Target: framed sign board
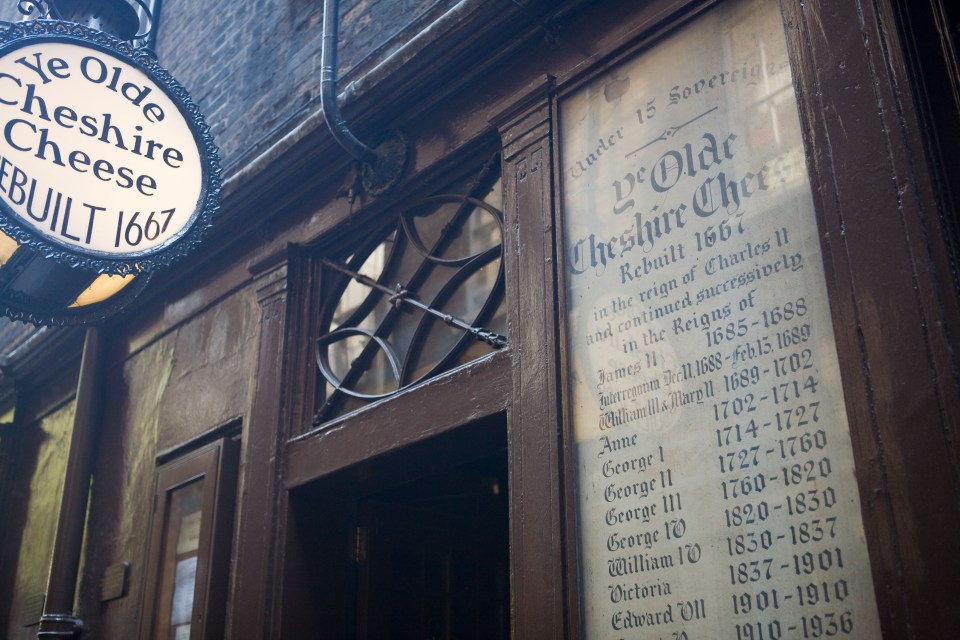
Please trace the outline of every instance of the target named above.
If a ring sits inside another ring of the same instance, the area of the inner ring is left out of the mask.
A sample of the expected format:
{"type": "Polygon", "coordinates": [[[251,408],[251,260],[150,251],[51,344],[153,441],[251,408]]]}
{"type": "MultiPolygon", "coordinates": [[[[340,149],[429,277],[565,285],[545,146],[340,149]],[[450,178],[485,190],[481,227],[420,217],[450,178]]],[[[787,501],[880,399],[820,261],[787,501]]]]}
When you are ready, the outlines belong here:
{"type": "Polygon", "coordinates": [[[567,320],[568,409],[574,441],[578,534],[584,637],[689,639],[878,638],[880,632],[816,221],[782,21],[776,1],[736,0],[720,4],[663,40],[559,101],[563,222],[563,275],[567,320]]]}

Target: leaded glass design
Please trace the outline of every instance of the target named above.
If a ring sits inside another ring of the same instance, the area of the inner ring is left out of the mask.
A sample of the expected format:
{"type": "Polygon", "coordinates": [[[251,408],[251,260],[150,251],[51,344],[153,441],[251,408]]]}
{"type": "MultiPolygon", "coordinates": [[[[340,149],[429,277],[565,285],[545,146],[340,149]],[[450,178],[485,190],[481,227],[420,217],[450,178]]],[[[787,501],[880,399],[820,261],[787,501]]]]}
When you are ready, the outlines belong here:
{"type": "Polygon", "coordinates": [[[503,224],[498,156],[494,158],[473,178],[456,183],[442,193],[423,198],[401,212],[395,224],[360,245],[347,257],[322,259],[325,294],[315,360],[324,380],[319,390],[315,425],[380,399],[386,398],[416,383],[506,346],[502,256],[503,224]]]}

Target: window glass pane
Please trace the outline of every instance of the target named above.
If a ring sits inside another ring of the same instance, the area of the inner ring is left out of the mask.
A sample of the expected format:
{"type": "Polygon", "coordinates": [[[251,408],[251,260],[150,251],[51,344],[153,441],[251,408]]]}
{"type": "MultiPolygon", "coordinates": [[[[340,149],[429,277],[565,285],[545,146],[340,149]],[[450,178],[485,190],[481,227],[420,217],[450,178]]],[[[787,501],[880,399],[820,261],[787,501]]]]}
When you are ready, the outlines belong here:
{"type": "Polygon", "coordinates": [[[397,389],[398,381],[389,360],[380,343],[364,335],[349,335],[328,345],[331,370],[337,379],[358,393],[372,395],[383,394],[397,389]],[[360,376],[354,379],[350,376],[360,376]]]}
{"type": "MultiPolygon", "coordinates": [[[[377,295],[371,288],[355,280],[350,280],[347,285],[336,307],[330,326],[331,330],[335,329],[348,320],[351,316],[368,298],[371,294],[377,295]]],[[[367,256],[362,265],[357,269],[358,273],[374,280],[379,280],[386,266],[386,262],[392,247],[396,233],[393,232],[367,256]]],[[[373,315],[356,326],[373,330],[379,323],[385,310],[383,305],[380,305],[373,315]]]]}
{"type": "MultiPolygon", "coordinates": [[[[445,296],[437,301],[434,305],[438,310],[448,313],[474,325],[478,324],[481,313],[497,281],[500,263],[498,259],[475,271],[451,291],[447,291],[445,296]]],[[[424,343],[415,356],[413,374],[414,378],[424,375],[444,358],[464,335],[463,330],[446,324],[432,317],[427,319],[430,324],[424,343]]],[[[490,346],[471,338],[470,347],[475,343],[481,346],[480,351],[474,350],[475,357],[491,352],[490,346]]],[[[483,321],[485,327],[489,324],[483,321]]]]}
{"type": "Polygon", "coordinates": [[[410,229],[430,255],[448,260],[465,259],[501,243],[500,228],[493,213],[468,201],[452,197],[439,201],[432,201],[413,210],[409,215],[410,229]]]}
{"type": "Polygon", "coordinates": [[[182,640],[189,638],[195,591],[197,563],[199,550],[202,500],[204,479],[200,478],[168,493],[167,519],[165,524],[160,582],[156,605],[157,617],[154,638],[166,640],[182,640]]]}

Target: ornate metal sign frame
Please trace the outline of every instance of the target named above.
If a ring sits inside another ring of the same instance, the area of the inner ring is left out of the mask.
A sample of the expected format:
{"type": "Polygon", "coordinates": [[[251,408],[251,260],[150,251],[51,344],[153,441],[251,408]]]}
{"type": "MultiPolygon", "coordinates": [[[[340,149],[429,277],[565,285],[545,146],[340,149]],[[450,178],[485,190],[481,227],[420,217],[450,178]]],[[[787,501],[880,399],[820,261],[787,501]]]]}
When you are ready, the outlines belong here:
{"type": "Polygon", "coordinates": [[[185,256],[198,245],[211,227],[213,218],[219,208],[222,183],[218,149],[199,109],[186,90],[146,49],[103,32],[70,22],[42,19],[0,25],[0,57],[29,45],[49,42],[70,44],[91,49],[112,56],[142,72],[173,102],[187,123],[199,152],[202,176],[200,194],[192,215],[181,231],[164,242],[144,250],[116,255],[66,246],[43,236],[19,220],[6,203],[0,200],[0,229],[22,246],[57,262],[106,274],[142,274],[173,263],[185,256]]]}

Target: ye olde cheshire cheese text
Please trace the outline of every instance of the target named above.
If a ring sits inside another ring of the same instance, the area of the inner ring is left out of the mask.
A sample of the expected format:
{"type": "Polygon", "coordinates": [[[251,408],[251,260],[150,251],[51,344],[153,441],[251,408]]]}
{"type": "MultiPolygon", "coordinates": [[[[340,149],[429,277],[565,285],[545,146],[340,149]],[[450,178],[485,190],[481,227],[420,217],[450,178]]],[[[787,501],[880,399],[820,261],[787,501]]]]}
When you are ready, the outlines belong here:
{"type": "Polygon", "coordinates": [[[178,148],[186,124],[178,112],[172,120],[163,105],[170,102],[142,73],[115,58],[80,46],[66,45],[57,50],[63,57],[33,47],[11,53],[0,74],[0,126],[2,138],[0,161],[0,193],[24,221],[65,243],[101,251],[118,252],[147,248],[163,242],[182,228],[187,207],[179,206],[185,193],[196,203],[196,195],[181,187],[181,168],[193,171],[193,155],[178,148]],[[180,193],[168,202],[172,190],[180,193]]]}

